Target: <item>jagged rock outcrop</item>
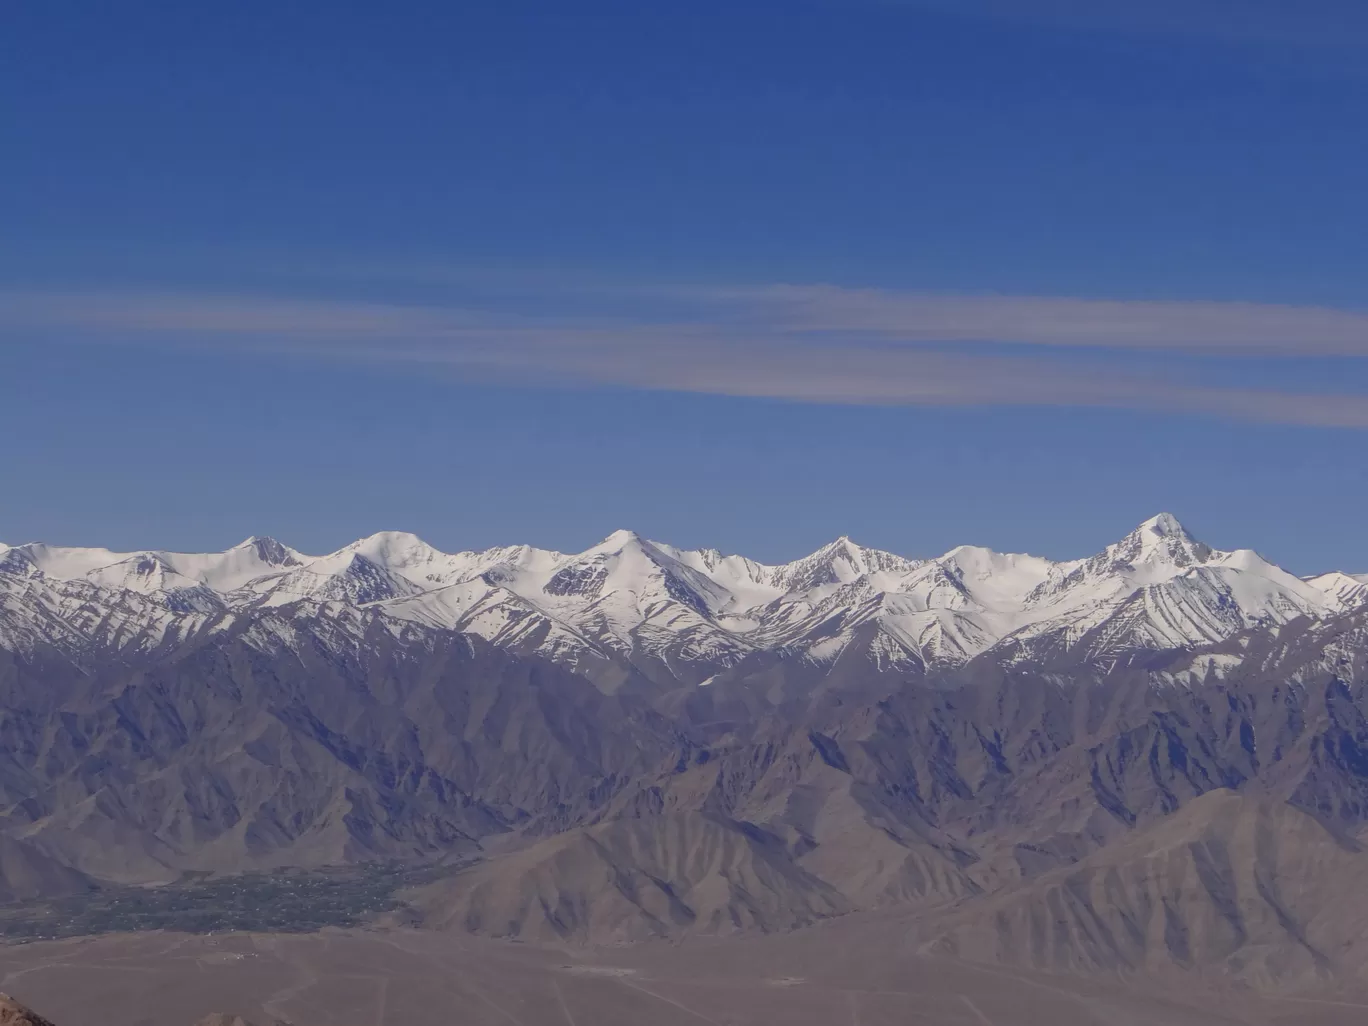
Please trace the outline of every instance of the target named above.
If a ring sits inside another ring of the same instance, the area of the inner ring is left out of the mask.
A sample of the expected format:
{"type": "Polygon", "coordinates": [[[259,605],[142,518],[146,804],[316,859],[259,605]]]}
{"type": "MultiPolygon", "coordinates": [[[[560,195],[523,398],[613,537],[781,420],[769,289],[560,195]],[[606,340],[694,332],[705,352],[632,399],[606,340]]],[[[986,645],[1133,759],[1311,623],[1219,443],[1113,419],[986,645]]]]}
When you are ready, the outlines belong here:
{"type": "Polygon", "coordinates": [[[22,1004],[5,994],[0,993],[0,1026],[54,1026],[50,1021],[40,1016],[22,1004]]]}

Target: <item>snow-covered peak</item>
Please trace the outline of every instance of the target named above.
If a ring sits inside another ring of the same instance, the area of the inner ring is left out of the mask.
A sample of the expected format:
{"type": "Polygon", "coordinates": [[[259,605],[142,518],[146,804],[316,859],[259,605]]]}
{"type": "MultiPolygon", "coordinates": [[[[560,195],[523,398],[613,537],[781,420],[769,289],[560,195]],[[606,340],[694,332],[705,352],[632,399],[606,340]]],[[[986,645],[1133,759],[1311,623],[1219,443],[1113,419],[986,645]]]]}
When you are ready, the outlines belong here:
{"type": "Polygon", "coordinates": [[[178,572],[170,562],[158,553],[140,553],[105,567],[97,568],[84,575],[86,579],[105,587],[121,588],[145,594],[195,586],[201,582],[178,572]]]}
{"type": "Polygon", "coordinates": [[[905,574],[917,568],[922,561],[909,559],[888,552],[859,545],[847,536],[842,536],[804,558],[776,568],[775,582],[790,591],[807,591],[825,586],[845,585],[871,574],[905,574]]]}
{"type": "Polygon", "coordinates": [[[988,548],[964,545],[954,548],[934,562],[950,576],[985,610],[1004,612],[1022,608],[1033,591],[1072,564],[1060,564],[1044,558],[1021,553],[1001,553],[988,548]]]}
{"type": "Polygon", "coordinates": [[[248,583],[240,593],[245,597],[273,606],[305,599],[361,605],[418,594],[425,589],[408,578],[360,552],[342,550],[282,574],[258,578],[248,583]]]}
{"type": "Polygon", "coordinates": [[[1114,565],[1126,564],[1138,570],[1144,568],[1161,573],[1171,569],[1180,569],[1206,562],[1216,554],[1211,547],[1195,539],[1171,513],[1160,513],[1142,523],[1120,541],[1108,547],[1103,554],[1107,562],[1114,565]]]}
{"type": "Polygon", "coordinates": [[[571,597],[596,600],[615,594],[634,608],[653,601],[674,600],[703,614],[726,607],[730,598],[727,589],[685,560],[679,550],[647,541],[633,531],[620,530],[612,533],[604,541],[577,555],[567,557],[541,585],[543,594],[560,598],[571,597]]]}
{"type": "Polygon", "coordinates": [[[361,556],[371,563],[410,582],[419,590],[431,589],[490,575],[501,580],[530,571],[547,571],[564,558],[562,554],[525,545],[498,547],[479,551],[443,552],[413,534],[406,532],[379,532],[345,546],[336,552],[307,563],[308,569],[316,573],[335,573],[345,571],[354,556],[361,556]]]}
{"type": "Polygon", "coordinates": [[[35,543],[13,547],[8,555],[13,559],[22,559],[44,576],[63,581],[86,580],[110,587],[125,588],[147,594],[187,587],[204,586],[216,592],[227,593],[243,586],[253,579],[299,565],[307,558],[271,539],[253,537],[223,552],[207,553],[183,553],[155,550],[135,552],[117,552],[102,548],[58,547],[35,543]]]}
{"type": "Polygon", "coordinates": [[[448,554],[407,532],[379,532],[323,556],[307,556],[270,538],[252,537],[222,553],[120,552],[39,545],[0,546],[0,583],[17,596],[68,583],[67,592],[126,604],[135,620],[145,609],[227,616],[250,609],[288,607],[301,617],[318,602],[375,608],[402,621],[479,633],[579,667],[644,651],[675,668],[696,659],[718,667],[756,650],[807,653],[820,663],[857,639],[881,666],[911,668],[966,659],[996,645],[1029,646],[1033,638],[1053,651],[1084,643],[1087,651],[1204,643],[1252,625],[1284,622],[1295,616],[1322,617],[1368,605],[1368,579],[1338,573],[1302,580],[1249,550],[1218,551],[1192,537],[1171,514],[1159,514],[1090,558],[1062,562],[965,545],[926,561],[863,546],[844,535],[795,562],[772,566],[710,548],[685,550],[621,529],[580,553],[564,554],[523,545],[448,554]]]}
{"type": "Polygon", "coordinates": [[[221,593],[231,592],[262,576],[282,572],[301,565],[309,558],[269,537],[254,536],[224,552],[207,554],[159,553],[160,557],[179,573],[221,593]]]}
{"type": "Polygon", "coordinates": [[[52,546],[41,543],[28,543],[12,547],[14,551],[45,576],[61,580],[73,580],[82,578],[89,573],[144,553],[115,552],[104,548],[91,548],[52,546]]]}
{"type": "Polygon", "coordinates": [[[1335,571],[1307,578],[1307,584],[1345,606],[1368,605],[1368,575],[1353,575],[1335,571]]]}
{"type": "Polygon", "coordinates": [[[412,533],[395,531],[385,531],[376,533],[345,546],[337,552],[317,562],[322,565],[325,561],[343,562],[351,555],[359,555],[375,564],[408,577],[422,578],[435,570],[439,572],[450,568],[451,557],[441,552],[412,533]]]}
{"type": "Polygon", "coordinates": [[[615,552],[630,546],[639,546],[643,541],[642,537],[634,531],[626,529],[619,529],[612,532],[598,544],[586,550],[586,554],[600,551],[615,552]]]}
{"type": "Polygon", "coordinates": [[[1191,537],[1179,520],[1173,514],[1166,512],[1161,512],[1144,521],[1137,527],[1136,532],[1142,532],[1161,537],[1191,537]]]}
{"type": "Polygon", "coordinates": [[[231,553],[242,553],[262,564],[273,566],[283,566],[294,565],[300,561],[300,554],[285,546],[274,538],[267,536],[251,536],[228,551],[225,556],[231,553]]]}
{"type": "Polygon", "coordinates": [[[667,546],[656,546],[631,530],[615,530],[602,541],[580,553],[568,556],[558,564],[544,589],[553,594],[599,594],[618,589],[636,590],[646,579],[658,574],[666,564],[675,562],[667,546]]]}

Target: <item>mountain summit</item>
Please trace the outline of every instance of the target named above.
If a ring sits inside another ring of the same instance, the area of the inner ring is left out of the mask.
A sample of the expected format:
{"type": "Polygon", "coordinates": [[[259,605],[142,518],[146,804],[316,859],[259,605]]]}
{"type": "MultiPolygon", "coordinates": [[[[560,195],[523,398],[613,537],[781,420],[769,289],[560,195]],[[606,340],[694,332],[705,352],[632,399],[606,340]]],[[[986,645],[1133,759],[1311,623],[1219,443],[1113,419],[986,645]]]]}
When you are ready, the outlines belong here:
{"type": "Polygon", "coordinates": [[[840,661],[867,660],[886,672],[914,673],[964,662],[1002,644],[1019,658],[1084,644],[1095,658],[1137,647],[1168,648],[1217,641],[1251,625],[1339,614],[1368,601],[1368,587],[1347,574],[1301,580],[1247,551],[1224,552],[1195,539],[1172,514],[1162,512],[1092,557],[1063,562],[966,546],[932,559],[914,559],[859,545],[845,535],[792,563],[769,565],[712,550],[684,550],[620,529],[580,554],[565,554],[524,546],[449,554],[406,532],[379,532],[324,556],[308,556],[268,538],[253,538],[223,553],[134,552],[21,545],[6,549],[0,567],[0,641],[19,648],[55,634],[86,648],[156,646],[163,638],[217,630],[259,608],[288,606],[312,616],[320,603],[362,609],[398,630],[404,622],[483,636],[493,643],[571,667],[609,688],[643,675],[657,683],[702,681],[768,653],[803,659],[818,673],[840,661]]]}
{"type": "Polygon", "coordinates": [[[1205,562],[1211,558],[1213,551],[1211,547],[1195,539],[1171,513],[1161,513],[1145,521],[1119,542],[1107,548],[1106,554],[1113,562],[1123,562],[1135,567],[1171,567],[1184,568],[1205,562]]]}

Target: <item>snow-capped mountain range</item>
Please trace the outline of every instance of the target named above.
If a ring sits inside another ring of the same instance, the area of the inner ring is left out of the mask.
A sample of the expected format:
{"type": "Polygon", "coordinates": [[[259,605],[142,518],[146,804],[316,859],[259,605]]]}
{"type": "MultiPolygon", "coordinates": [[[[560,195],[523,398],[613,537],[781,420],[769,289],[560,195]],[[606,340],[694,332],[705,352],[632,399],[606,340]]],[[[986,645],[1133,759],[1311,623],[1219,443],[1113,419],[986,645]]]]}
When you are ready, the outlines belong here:
{"type": "Polygon", "coordinates": [[[1256,625],[1278,625],[1299,617],[1324,618],[1368,605],[1368,575],[1333,573],[1301,579],[1248,550],[1220,551],[1196,540],[1170,515],[1161,513],[1092,557],[1061,562],[964,545],[934,559],[912,559],[864,547],[844,537],[795,562],[773,566],[710,549],[683,550],[620,530],[584,552],[569,554],[522,546],[447,554],[404,532],[377,533],[324,556],[309,556],[268,538],[252,538],[222,553],[119,552],[38,544],[0,545],[0,643],[9,649],[148,650],[207,631],[222,630],[246,616],[266,616],[277,625],[325,617],[363,631],[377,621],[393,633],[423,628],[479,635],[498,646],[555,661],[612,688],[632,672],[698,685],[749,660],[782,656],[821,666],[856,657],[884,670],[909,672],[961,663],[993,648],[1008,658],[1039,658],[1058,651],[1099,658],[1135,650],[1184,648],[1214,642],[1256,625]]]}

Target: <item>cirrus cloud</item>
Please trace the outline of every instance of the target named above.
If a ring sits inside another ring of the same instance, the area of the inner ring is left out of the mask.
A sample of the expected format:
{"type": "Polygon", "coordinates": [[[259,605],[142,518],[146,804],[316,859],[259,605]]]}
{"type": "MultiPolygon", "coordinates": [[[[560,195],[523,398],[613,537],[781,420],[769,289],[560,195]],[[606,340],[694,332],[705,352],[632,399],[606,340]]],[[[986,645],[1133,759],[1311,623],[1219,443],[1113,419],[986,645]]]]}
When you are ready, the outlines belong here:
{"type": "Polygon", "coordinates": [[[1368,312],[1248,303],[1105,301],[1073,298],[933,295],[814,285],[775,285],[756,288],[629,287],[632,314],[624,315],[610,288],[601,295],[602,312],[517,314],[469,305],[425,305],[184,293],[43,291],[0,293],[0,337],[54,342],[223,347],[388,364],[566,386],[605,385],[823,403],[958,406],[1060,406],[1181,412],[1286,424],[1368,428],[1368,395],[1315,393],[1202,382],[1169,366],[1119,366],[1068,357],[1071,350],[1220,354],[1233,360],[1252,355],[1368,357],[1368,312]]]}

